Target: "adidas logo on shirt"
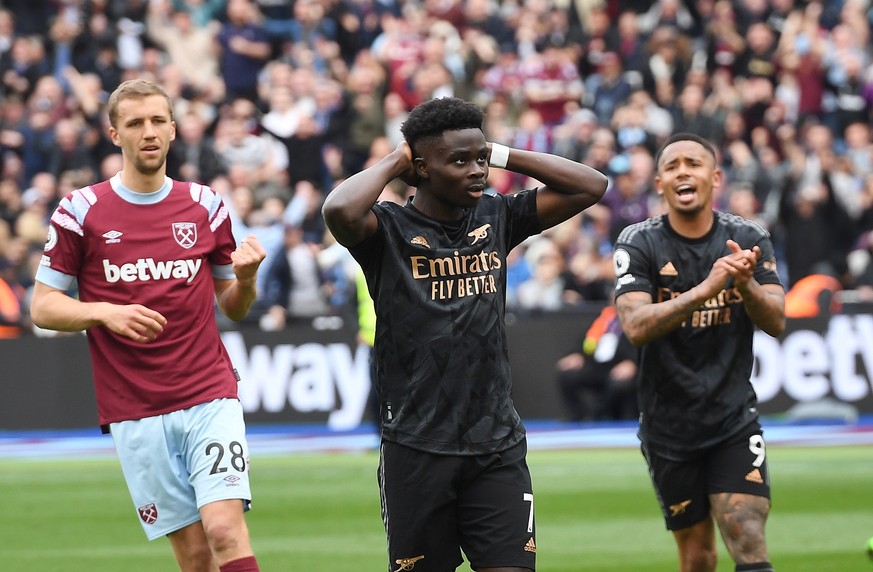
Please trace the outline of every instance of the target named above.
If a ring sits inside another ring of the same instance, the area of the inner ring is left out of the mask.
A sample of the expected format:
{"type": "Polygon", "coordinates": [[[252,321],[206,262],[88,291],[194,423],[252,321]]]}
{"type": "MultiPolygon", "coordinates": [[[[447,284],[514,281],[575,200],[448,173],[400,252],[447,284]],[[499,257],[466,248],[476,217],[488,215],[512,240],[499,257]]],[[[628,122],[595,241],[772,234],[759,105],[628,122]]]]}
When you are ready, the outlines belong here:
{"type": "Polygon", "coordinates": [[[669,261],[660,269],[659,274],[662,276],[678,276],[678,273],[672,262],[669,261]]]}

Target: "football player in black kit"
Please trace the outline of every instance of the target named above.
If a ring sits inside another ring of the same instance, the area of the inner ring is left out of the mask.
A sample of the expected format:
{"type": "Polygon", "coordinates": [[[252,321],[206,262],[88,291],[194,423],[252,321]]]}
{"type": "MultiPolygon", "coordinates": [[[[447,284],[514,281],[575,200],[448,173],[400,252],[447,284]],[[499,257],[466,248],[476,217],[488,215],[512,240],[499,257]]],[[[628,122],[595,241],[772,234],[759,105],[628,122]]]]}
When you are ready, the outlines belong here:
{"type": "Polygon", "coordinates": [[[616,304],[623,329],[633,344],[641,348],[639,391],[641,445],[666,522],[678,545],[680,572],[712,572],[716,570],[716,524],[738,571],[772,572],[763,531],[770,507],[769,476],[755,393],[750,381],[753,364],[752,344],[756,326],[771,336],[779,336],[785,328],[784,291],[777,275],[773,247],[768,233],[761,226],[740,217],[713,210],[713,192],[722,181],[714,147],[695,134],[680,133],[668,139],[656,156],[656,190],[665,200],[668,213],[624,228],[615,246],[616,304]]]}
{"type": "Polygon", "coordinates": [[[381,445],[378,475],[388,545],[389,571],[446,572],[462,564],[462,550],[476,571],[517,572],[535,569],[534,499],[526,457],[526,432],[513,405],[504,321],[507,253],[527,237],[562,222],[597,202],[607,188],[604,174],[563,157],[487,143],[482,128],[484,113],[474,104],[455,98],[438,98],[417,105],[400,128],[406,140],[376,164],[346,179],[328,195],[322,211],[334,237],[349,249],[364,270],[376,310],[376,384],[381,410],[381,445]],[[486,193],[489,166],[509,169],[539,181],[543,186],[506,196],[486,193]],[[405,205],[376,201],[384,186],[397,177],[415,186],[415,194],[405,205]]]}

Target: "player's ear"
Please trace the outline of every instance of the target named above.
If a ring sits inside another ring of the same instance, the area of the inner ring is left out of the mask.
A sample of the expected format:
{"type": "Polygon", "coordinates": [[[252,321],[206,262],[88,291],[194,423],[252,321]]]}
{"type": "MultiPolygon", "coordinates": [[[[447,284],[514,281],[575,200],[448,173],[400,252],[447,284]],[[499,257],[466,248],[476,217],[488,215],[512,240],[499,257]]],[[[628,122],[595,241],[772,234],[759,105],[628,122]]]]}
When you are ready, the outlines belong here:
{"type": "Polygon", "coordinates": [[[654,182],[654,187],[656,191],[659,196],[663,196],[664,192],[661,186],[661,182],[660,177],[655,177],[654,182]]]}
{"type": "Polygon", "coordinates": [[[169,139],[170,141],[174,141],[176,137],[176,125],[175,121],[171,121],[171,131],[169,139]]]}
{"type": "Polygon", "coordinates": [[[113,144],[117,147],[121,147],[121,145],[117,130],[113,127],[110,127],[108,132],[110,136],[110,138],[113,144]]]}
{"type": "Polygon", "coordinates": [[[424,179],[428,178],[428,169],[426,160],[422,157],[417,157],[413,159],[413,163],[415,171],[419,179],[424,179]]]}
{"type": "Polygon", "coordinates": [[[712,190],[716,190],[720,188],[722,180],[722,173],[721,169],[717,168],[713,171],[712,182],[712,190]]]}

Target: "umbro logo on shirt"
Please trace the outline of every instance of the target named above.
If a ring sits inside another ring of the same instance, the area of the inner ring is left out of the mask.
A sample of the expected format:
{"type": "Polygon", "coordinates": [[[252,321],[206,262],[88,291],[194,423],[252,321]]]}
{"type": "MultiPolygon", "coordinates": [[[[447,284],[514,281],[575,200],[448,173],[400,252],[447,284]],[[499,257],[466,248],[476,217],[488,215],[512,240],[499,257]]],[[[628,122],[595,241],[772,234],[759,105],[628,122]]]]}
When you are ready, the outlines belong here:
{"type": "Polygon", "coordinates": [[[122,232],[115,230],[111,230],[101,235],[106,239],[106,244],[120,243],[121,241],[122,232]]]}
{"type": "Polygon", "coordinates": [[[659,275],[664,276],[678,276],[678,272],[672,263],[672,262],[668,261],[659,271],[659,275]]]}

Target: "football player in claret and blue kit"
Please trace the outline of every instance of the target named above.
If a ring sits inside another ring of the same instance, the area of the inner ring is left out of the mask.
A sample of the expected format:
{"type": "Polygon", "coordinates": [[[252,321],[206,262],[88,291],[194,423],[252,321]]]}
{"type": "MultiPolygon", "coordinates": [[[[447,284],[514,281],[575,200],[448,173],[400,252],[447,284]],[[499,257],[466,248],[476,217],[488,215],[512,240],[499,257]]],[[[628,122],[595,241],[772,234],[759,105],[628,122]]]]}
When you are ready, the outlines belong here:
{"type": "Polygon", "coordinates": [[[221,341],[215,318],[215,304],[229,319],[241,320],[257,296],[255,274],[266,253],[251,235],[236,245],[227,210],[217,192],[201,184],[173,181],[166,176],[166,157],[176,129],[169,97],[158,85],[144,80],[130,80],[120,85],[109,98],[110,137],[122,152],[122,170],[110,179],[72,192],[62,200],[52,216],[44,255],[38,272],[30,311],[35,325],[59,331],[87,331],[100,425],[111,434],[139,520],[149,540],[167,535],[180,568],[185,572],[250,572],[259,570],[243,514],[251,499],[245,426],[237,391],[238,378],[221,341]],[[66,294],[75,280],[78,284],[79,299],[66,294]]]}
{"type": "Polygon", "coordinates": [[[527,464],[525,430],[513,404],[504,317],[507,253],[525,239],[572,217],[598,201],[606,189],[606,176],[589,167],[555,155],[515,149],[486,141],[482,128],[484,113],[474,104],[455,97],[429,100],[414,108],[401,128],[405,140],[379,162],[345,180],[328,195],[322,210],[329,229],[362,266],[376,310],[375,385],[380,407],[381,448],[378,474],[384,523],[388,540],[389,571],[444,572],[458,568],[465,554],[474,569],[483,572],[535,570],[536,551],[533,489],[527,464]],[[490,167],[505,168],[541,182],[541,186],[506,196],[487,192],[490,167]],[[377,201],[385,186],[397,177],[416,187],[413,196],[404,204],[377,201]]]}

